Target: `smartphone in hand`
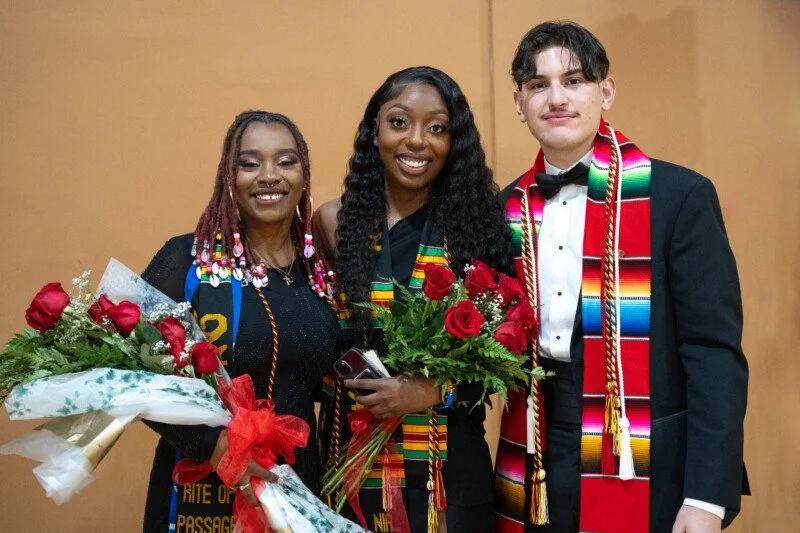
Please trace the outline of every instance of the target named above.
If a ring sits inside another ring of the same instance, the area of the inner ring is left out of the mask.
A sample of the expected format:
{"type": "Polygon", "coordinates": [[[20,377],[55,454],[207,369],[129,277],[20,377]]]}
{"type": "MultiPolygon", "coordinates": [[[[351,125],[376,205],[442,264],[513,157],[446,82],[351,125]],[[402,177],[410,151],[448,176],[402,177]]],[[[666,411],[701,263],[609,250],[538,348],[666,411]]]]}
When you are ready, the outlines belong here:
{"type": "Polygon", "coordinates": [[[333,367],[335,372],[344,379],[372,378],[377,379],[391,376],[378,358],[376,353],[372,350],[364,352],[355,347],[348,350],[335,362],[333,367]]]}

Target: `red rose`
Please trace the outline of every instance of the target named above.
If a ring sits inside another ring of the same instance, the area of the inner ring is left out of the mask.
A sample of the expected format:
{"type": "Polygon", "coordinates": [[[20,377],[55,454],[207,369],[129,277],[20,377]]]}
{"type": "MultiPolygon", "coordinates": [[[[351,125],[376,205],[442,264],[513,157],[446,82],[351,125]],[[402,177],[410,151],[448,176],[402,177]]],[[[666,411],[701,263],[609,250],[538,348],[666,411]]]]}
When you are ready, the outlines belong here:
{"type": "Polygon", "coordinates": [[[451,270],[443,266],[433,263],[427,263],[424,269],[424,279],[422,289],[425,296],[432,300],[440,300],[449,295],[455,280],[455,275],[451,270]]]}
{"type": "Polygon", "coordinates": [[[70,301],[69,295],[65,291],[60,283],[54,282],[46,285],[36,294],[25,314],[26,320],[29,326],[43,333],[51,328],[61,317],[65,308],[69,305],[70,301]]]}
{"type": "Polygon", "coordinates": [[[170,353],[175,357],[179,357],[184,350],[186,334],[184,327],[178,319],[173,316],[169,316],[163,321],[155,325],[162,336],[164,341],[170,343],[170,353]]]}
{"type": "Polygon", "coordinates": [[[519,322],[505,322],[497,328],[494,334],[494,339],[511,352],[519,355],[526,349],[528,341],[528,335],[523,325],[519,322]]]}
{"type": "Polygon", "coordinates": [[[87,312],[94,322],[100,324],[107,311],[115,305],[104,295],[101,295],[97,301],[89,308],[87,312]]]}
{"type": "Polygon", "coordinates": [[[496,271],[481,261],[473,259],[471,267],[467,273],[464,284],[470,299],[474,299],[478,296],[488,291],[495,290],[497,287],[496,279],[497,275],[496,271]]]}
{"type": "Polygon", "coordinates": [[[448,333],[458,338],[463,339],[469,336],[476,336],[480,332],[481,326],[487,321],[477,309],[472,301],[469,300],[459,301],[457,305],[448,309],[445,314],[445,328],[448,333]]]}
{"type": "Polygon", "coordinates": [[[518,323],[524,328],[527,335],[527,340],[531,341],[537,333],[536,332],[536,324],[533,310],[527,300],[528,299],[523,299],[506,311],[506,322],[514,322],[518,323]]]}
{"type": "Polygon", "coordinates": [[[355,434],[366,430],[370,425],[374,419],[374,417],[368,409],[364,408],[352,411],[347,414],[351,434],[355,434]]]}
{"type": "Polygon", "coordinates": [[[107,309],[106,314],[110,319],[119,332],[126,336],[130,334],[140,322],[141,314],[140,308],[135,304],[126,300],[107,309]]]}
{"type": "Polygon", "coordinates": [[[524,299],[525,295],[516,280],[504,274],[499,274],[498,292],[502,298],[502,306],[506,307],[513,302],[524,299]]]}
{"type": "Polygon", "coordinates": [[[506,321],[515,322],[519,322],[526,327],[535,325],[535,318],[534,313],[527,299],[522,299],[515,305],[506,311],[506,321]]]}
{"type": "Polygon", "coordinates": [[[219,351],[216,345],[209,342],[203,342],[194,345],[191,350],[191,358],[197,375],[198,374],[213,374],[219,369],[219,351]]]}

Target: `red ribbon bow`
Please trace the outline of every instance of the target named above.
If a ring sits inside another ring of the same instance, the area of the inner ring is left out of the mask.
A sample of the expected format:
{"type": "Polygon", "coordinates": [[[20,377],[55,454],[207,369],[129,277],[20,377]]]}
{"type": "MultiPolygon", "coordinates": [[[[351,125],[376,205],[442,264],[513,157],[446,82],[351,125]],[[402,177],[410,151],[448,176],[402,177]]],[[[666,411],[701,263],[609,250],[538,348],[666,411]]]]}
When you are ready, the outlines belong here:
{"type": "MultiPolygon", "coordinates": [[[[295,447],[306,447],[310,433],[309,425],[303,420],[291,415],[276,415],[272,400],[256,400],[252,378],[247,373],[232,380],[230,384],[221,382],[219,393],[222,400],[234,416],[227,428],[228,448],[217,466],[217,473],[222,481],[229,487],[235,486],[244,474],[251,460],[268,469],[272,467],[281,456],[286,464],[295,463],[295,447]]],[[[237,524],[244,526],[243,531],[265,531],[266,518],[260,510],[250,506],[238,490],[234,503],[234,514],[237,518],[237,524]]],[[[181,459],[173,470],[173,480],[179,484],[193,483],[205,477],[212,469],[208,462],[198,465],[187,459],[181,459]]],[[[258,486],[260,480],[253,477],[247,481],[258,486]]]]}

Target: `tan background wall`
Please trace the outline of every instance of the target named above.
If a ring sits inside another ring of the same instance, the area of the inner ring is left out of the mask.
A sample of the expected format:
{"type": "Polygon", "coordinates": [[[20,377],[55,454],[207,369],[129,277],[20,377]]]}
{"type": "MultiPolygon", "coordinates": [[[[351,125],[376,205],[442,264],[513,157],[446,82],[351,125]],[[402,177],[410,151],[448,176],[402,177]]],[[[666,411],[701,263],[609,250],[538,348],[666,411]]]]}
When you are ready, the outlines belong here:
{"type": "MultiPolygon", "coordinates": [[[[0,13],[0,218],[6,248],[0,278],[5,296],[0,317],[0,341],[24,326],[23,312],[35,291],[48,280],[68,280],[89,267],[100,273],[110,255],[140,271],[167,237],[191,230],[208,197],[225,129],[237,112],[251,107],[283,112],[296,119],[310,145],[316,202],[337,196],[357,123],[369,96],[388,74],[407,65],[428,64],[444,69],[460,83],[472,105],[499,184],[504,185],[528,167],[537,149],[525,128],[515,121],[507,72],[515,45],[526,29],[548,18],[571,18],[592,29],[607,46],[618,86],[617,104],[608,118],[651,155],[693,167],[716,182],[742,279],[746,321],[744,343],[751,367],[750,406],[747,419],[746,456],[755,495],[745,500],[743,512],[732,532],[789,532],[796,527],[800,497],[800,434],[795,413],[800,402],[800,363],[798,359],[800,296],[795,274],[800,267],[800,186],[796,185],[800,126],[800,2],[793,0],[690,1],[664,0],[658,3],[611,0],[545,2],[504,0],[283,2],[274,1],[223,3],[88,1],[77,2],[1,0],[0,13]]],[[[147,478],[155,437],[141,425],[131,428],[97,472],[97,481],[61,509],[45,498],[29,471],[35,464],[19,458],[0,458],[0,529],[7,531],[140,531],[147,478]]],[[[0,419],[0,441],[6,441],[35,424],[9,423],[4,413],[0,419]]],[[[496,439],[496,424],[489,422],[490,439],[496,439]]]]}

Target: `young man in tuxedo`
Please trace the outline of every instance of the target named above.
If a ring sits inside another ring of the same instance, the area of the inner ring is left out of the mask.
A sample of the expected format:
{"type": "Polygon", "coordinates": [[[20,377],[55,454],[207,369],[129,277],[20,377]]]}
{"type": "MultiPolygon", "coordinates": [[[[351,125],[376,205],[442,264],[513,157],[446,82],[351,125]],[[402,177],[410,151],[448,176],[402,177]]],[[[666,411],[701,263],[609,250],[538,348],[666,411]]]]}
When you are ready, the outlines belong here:
{"type": "Polygon", "coordinates": [[[548,22],[536,26],[523,37],[512,63],[517,114],[541,147],[533,167],[503,191],[508,221],[514,235],[517,272],[539,324],[531,344],[531,360],[556,374],[512,397],[504,415],[497,461],[496,502],[498,532],[717,533],[738,514],[743,486],[743,422],[746,405],[748,369],[741,347],[742,309],[736,264],[728,242],[715,189],[708,179],[686,168],[651,158],[601,117],[613,106],[616,88],[603,45],[586,29],[574,23],[548,22]]]}

